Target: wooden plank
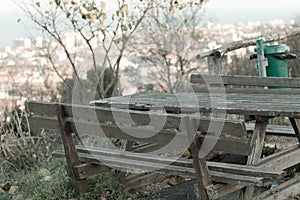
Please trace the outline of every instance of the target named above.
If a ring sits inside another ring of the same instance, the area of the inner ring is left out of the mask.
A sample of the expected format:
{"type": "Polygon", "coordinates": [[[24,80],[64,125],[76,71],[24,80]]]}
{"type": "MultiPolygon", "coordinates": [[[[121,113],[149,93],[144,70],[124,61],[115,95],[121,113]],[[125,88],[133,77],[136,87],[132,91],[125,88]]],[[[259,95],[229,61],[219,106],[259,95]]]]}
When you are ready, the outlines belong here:
{"type": "Polygon", "coordinates": [[[119,126],[111,124],[104,124],[86,123],[78,122],[76,123],[70,123],[71,130],[78,133],[80,135],[87,135],[85,134],[93,135],[98,137],[111,138],[115,138],[127,140],[139,141],[144,142],[148,142],[160,144],[164,144],[165,145],[169,143],[175,136],[182,139],[184,141],[186,140],[186,136],[182,133],[178,132],[174,129],[162,129],[160,130],[149,127],[139,127],[119,126]]]}
{"type": "MultiPolygon", "coordinates": [[[[192,167],[192,164],[190,160],[173,157],[165,157],[146,154],[140,153],[129,152],[125,152],[121,150],[113,149],[97,148],[80,146],[76,146],[78,152],[83,153],[89,153],[93,155],[105,156],[106,157],[124,158],[134,160],[146,161],[155,163],[168,164],[187,167],[192,167]]],[[[208,161],[207,164],[210,170],[228,173],[243,175],[255,176],[260,177],[267,177],[272,178],[277,177],[284,175],[284,172],[280,170],[269,169],[265,169],[262,167],[251,166],[235,164],[216,162],[212,162],[208,161]]]]}
{"type": "Polygon", "coordinates": [[[281,87],[296,88],[300,88],[300,79],[298,78],[290,78],[270,77],[266,77],[244,76],[227,75],[227,76],[221,75],[223,76],[215,75],[210,75],[192,74],[191,77],[190,82],[196,84],[213,84],[234,85],[255,86],[262,86],[281,87]]]}
{"type": "Polygon", "coordinates": [[[213,182],[214,181],[222,183],[234,184],[238,184],[242,186],[249,186],[253,187],[255,186],[259,187],[268,186],[273,182],[269,180],[265,180],[264,178],[258,177],[245,176],[233,174],[224,173],[220,172],[211,171],[211,174],[213,178],[213,182]]]}
{"type": "MultiPolygon", "coordinates": [[[[193,177],[194,176],[194,172],[193,168],[188,168],[180,166],[169,165],[164,163],[156,163],[150,162],[143,160],[134,160],[126,158],[118,158],[106,156],[93,155],[84,153],[78,153],[79,156],[82,161],[82,162],[86,162],[89,163],[89,162],[106,165],[112,168],[113,168],[121,170],[129,170],[140,169],[146,171],[144,172],[156,171],[160,171],[169,174],[181,175],[185,175],[193,177]]],[[[58,157],[64,157],[64,152],[62,151],[55,151],[54,153],[53,151],[53,156],[58,157]]],[[[142,171],[138,171],[136,172],[140,172],[142,171]]]]}
{"type": "Polygon", "coordinates": [[[294,130],[294,131],[299,143],[300,143],[300,118],[289,117],[289,119],[294,130]]]}
{"type": "MultiPolygon", "coordinates": [[[[281,125],[267,124],[266,134],[270,135],[274,135],[290,137],[294,137],[296,136],[294,131],[292,127],[291,126],[281,125]]],[[[253,132],[255,123],[245,123],[246,129],[249,132],[253,132]]]]}
{"type": "MultiPolygon", "coordinates": [[[[265,137],[265,133],[268,121],[268,118],[266,117],[257,117],[254,130],[252,139],[251,143],[252,143],[253,150],[252,154],[248,157],[247,164],[248,165],[255,165],[259,164],[260,159],[264,142],[265,137]]],[[[250,187],[243,188],[245,189],[241,192],[241,199],[246,200],[252,200],[253,198],[254,191],[254,187],[250,186],[250,187]]]]}
{"type": "MultiPolygon", "coordinates": [[[[110,124],[101,124],[90,122],[83,121],[74,123],[71,119],[67,119],[68,124],[71,132],[76,133],[83,135],[88,134],[100,137],[113,138],[126,139],[140,141],[144,141],[149,142],[166,144],[170,142],[175,136],[185,138],[185,136],[175,130],[167,129],[158,130],[146,128],[138,127],[126,127],[118,126],[110,124]],[[149,135],[153,135],[153,133],[157,133],[152,137],[148,137],[149,135]],[[127,133],[131,133],[133,135],[128,135],[127,133]],[[135,138],[134,135],[140,136],[135,138]]],[[[29,118],[32,128],[38,128],[59,130],[57,119],[47,117],[43,118],[33,116],[29,118]]]]}
{"type": "MultiPolygon", "coordinates": [[[[154,163],[153,162],[139,161],[132,162],[132,160],[125,159],[120,158],[104,157],[95,155],[80,153],[78,154],[82,162],[91,162],[100,164],[104,164],[112,168],[120,170],[128,170],[132,172],[139,172],[137,171],[131,171],[134,169],[140,169],[144,171],[159,171],[167,174],[178,175],[184,175],[188,176],[193,177],[195,176],[195,172],[193,168],[189,168],[185,167],[170,165],[154,163]]],[[[244,185],[244,186],[248,185],[263,186],[271,184],[264,181],[264,178],[258,177],[246,176],[234,174],[224,173],[223,172],[211,171],[211,175],[214,181],[222,182],[227,183],[232,183],[244,185]]],[[[55,151],[53,156],[60,157],[64,157],[64,152],[55,151]]]]}
{"type": "MultiPolygon", "coordinates": [[[[132,151],[133,149],[134,141],[132,140],[126,140],[125,143],[124,142],[122,149],[123,147],[124,151],[132,151]]],[[[125,180],[126,172],[120,171],[115,173],[118,173],[118,179],[120,183],[125,183],[125,180]]]]}
{"type": "MultiPolygon", "coordinates": [[[[66,117],[75,117],[79,119],[77,120],[83,119],[89,121],[96,121],[100,123],[104,123],[108,122],[113,123],[123,123],[115,120],[116,115],[119,118],[116,120],[122,120],[123,117],[124,122],[128,123],[128,117],[133,118],[136,125],[148,125],[150,121],[149,120],[149,114],[159,121],[165,122],[165,128],[172,127],[179,127],[181,116],[174,115],[163,113],[157,113],[151,112],[153,113],[138,111],[132,111],[121,109],[114,109],[101,107],[87,106],[79,105],[63,104],[59,104],[63,106],[66,113],[66,117]]],[[[52,102],[54,103],[39,102],[28,102],[27,105],[29,110],[36,115],[41,116],[45,115],[45,113],[50,113],[46,116],[53,116],[53,106],[58,103],[52,102]]],[[[203,118],[203,122],[202,120],[201,123],[209,123],[210,118],[203,118]]]]}
{"type": "Polygon", "coordinates": [[[138,160],[143,161],[154,162],[162,164],[167,164],[176,163],[176,165],[181,166],[192,167],[192,165],[191,160],[184,159],[180,159],[177,157],[169,157],[154,155],[149,154],[145,153],[125,152],[125,151],[117,149],[98,148],[92,147],[87,147],[79,145],[76,146],[78,152],[80,153],[91,154],[93,155],[102,157],[102,156],[106,157],[123,158],[129,159],[132,160],[138,160]]]}
{"type": "MultiPolygon", "coordinates": [[[[164,129],[160,130],[150,129],[142,127],[124,127],[112,125],[95,125],[91,124],[77,124],[76,128],[73,123],[71,125],[71,130],[78,133],[79,135],[84,134],[91,134],[99,137],[116,138],[130,140],[149,142],[163,145],[167,144],[175,138],[173,137],[179,138],[183,141],[187,141],[187,136],[183,133],[172,130],[164,129]],[[150,137],[149,135],[154,135],[150,137]]],[[[239,155],[251,155],[252,148],[249,141],[245,140],[244,136],[235,139],[225,138],[220,137],[220,138],[207,135],[200,135],[208,141],[209,140],[215,141],[216,143],[213,150],[217,152],[228,153],[239,155]]],[[[179,146],[175,147],[173,148],[186,148],[186,146],[179,146]]]]}
{"type": "MultiPolygon", "coordinates": [[[[87,134],[94,135],[99,137],[116,138],[128,140],[141,141],[148,142],[165,145],[169,143],[175,136],[182,139],[182,141],[186,140],[187,136],[180,132],[178,132],[174,129],[167,129],[157,130],[153,128],[145,127],[130,127],[118,126],[111,124],[101,124],[90,122],[82,121],[73,123],[71,118],[66,119],[70,127],[70,131],[78,134],[79,136],[87,134]],[[155,135],[150,137],[149,135],[155,135]],[[128,133],[132,135],[126,134],[128,133]]],[[[231,120],[232,121],[225,122],[226,132],[232,130],[233,134],[231,135],[222,132],[220,138],[214,137],[209,135],[214,135],[213,133],[209,133],[205,136],[200,136],[206,138],[206,140],[217,140],[213,151],[235,154],[240,155],[250,155],[252,148],[247,140],[243,123],[239,122],[235,122],[231,120]],[[240,136],[234,133],[240,131],[240,136]],[[223,138],[228,137],[230,138],[223,138]]],[[[56,118],[50,118],[46,117],[42,118],[33,116],[30,119],[34,127],[41,127],[47,129],[59,129],[56,118]]]]}
{"type": "Polygon", "coordinates": [[[110,168],[106,167],[108,166],[102,165],[91,163],[81,163],[83,164],[75,165],[74,167],[74,171],[76,178],[80,180],[81,179],[86,179],[87,177],[92,176],[99,173],[106,171],[110,168]]]}
{"type": "Polygon", "coordinates": [[[251,146],[253,147],[253,151],[251,155],[248,158],[247,164],[250,165],[256,165],[259,163],[263,146],[264,144],[265,135],[268,121],[268,118],[266,117],[259,117],[256,119],[256,123],[255,126],[251,143],[252,143],[251,146]]]}
{"type": "Polygon", "coordinates": [[[57,109],[56,107],[58,122],[59,126],[63,143],[65,155],[67,163],[69,176],[70,176],[75,186],[78,193],[81,194],[87,192],[88,190],[87,180],[85,179],[80,180],[76,178],[76,175],[74,171],[74,166],[77,165],[81,164],[76,149],[72,136],[70,129],[65,120],[64,111],[62,106],[58,105],[57,104],[57,109]]]}
{"type": "MultiPolygon", "coordinates": [[[[157,129],[156,127],[142,126],[137,127],[128,125],[123,125],[105,124],[89,122],[81,121],[75,122],[75,123],[69,120],[72,131],[80,133],[88,133],[94,135],[119,138],[121,139],[138,140],[147,140],[145,141],[160,143],[165,144],[175,137],[174,136],[185,138],[187,137],[185,133],[178,131],[176,127],[165,128],[157,129]],[[158,134],[152,137],[159,137],[159,133],[165,138],[159,138],[159,140],[155,140],[148,136],[155,135],[153,134],[158,134]],[[126,133],[130,133],[125,136],[121,136],[126,133]]],[[[238,143],[242,143],[246,144],[249,139],[245,128],[243,123],[239,122],[225,121],[224,126],[221,133],[206,133],[205,135],[201,135],[201,137],[205,137],[213,139],[220,137],[219,140],[224,141],[228,141],[228,143],[232,143],[236,142],[238,146],[238,143]],[[229,131],[232,130],[232,132],[229,131]]],[[[207,131],[209,127],[203,127],[200,125],[202,129],[207,131]]],[[[221,125],[222,127],[222,123],[217,122],[216,126],[221,125]]],[[[242,153],[244,148],[240,145],[242,153]]],[[[203,125],[206,126],[206,123],[203,125]]]]}
{"type": "Polygon", "coordinates": [[[35,116],[30,116],[29,119],[29,123],[31,128],[34,129],[46,129],[55,130],[59,130],[58,118],[48,117],[43,117],[43,118],[35,116]]]}
{"type": "Polygon", "coordinates": [[[273,170],[284,170],[295,165],[300,163],[300,151],[299,144],[297,144],[295,145],[290,147],[279,151],[273,154],[261,159],[259,164],[258,166],[268,169],[273,170]]]}
{"type": "Polygon", "coordinates": [[[299,109],[300,105],[300,96],[299,94],[291,96],[287,94],[256,94],[228,93],[224,94],[224,92],[220,94],[210,93],[194,93],[194,95],[190,95],[190,93],[180,93],[176,94],[162,93],[153,93],[139,94],[130,96],[130,102],[125,101],[126,97],[118,97],[101,100],[94,102],[97,106],[112,106],[121,107],[128,110],[128,103],[130,107],[138,109],[141,106],[148,109],[163,108],[168,112],[178,113],[182,112],[187,113],[193,113],[197,112],[212,113],[226,112],[228,114],[251,115],[277,117],[281,116],[286,117],[300,117],[300,113],[299,109]],[[180,102],[177,100],[180,99],[180,102]]]}
{"type": "MultiPolygon", "coordinates": [[[[141,137],[147,138],[147,135],[150,135],[156,132],[166,134],[171,134],[173,138],[177,134],[181,134],[177,131],[175,131],[176,127],[172,129],[165,129],[159,130],[154,128],[148,127],[144,128],[138,127],[137,128],[133,127],[118,126],[111,124],[105,124],[90,122],[86,120],[82,120],[74,122],[71,118],[65,120],[70,124],[72,132],[90,133],[88,134],[98,135],[94,133],[99,133],[99,130],[104,130],[101,132],[111,133],[115,136],[114,131],[124,133],[121,129],[125,130],[129,132],[135,133],[141,137]],[[109,131],[109,128],[114,129],[109,131]],[[138,134],[139,131],[142,133],[138,134]],[[120,129],[119,131],[115,129],[120,129]],[[146,131],[141,131],[142,129],[146,131]]],[[[244,124],[239,121],[234,122],[233,120],[224,122],[224,127],[220,136],[221,137],[225,137],[238,138],[241,140],[245,141],[245,137],[247,137],[246,132],[244,128],[244,124]]],[[[50,117],[32,116],[28,119],[31,125],[36,128],[52,129],[57,130],[59,129],[57,119],[50,117]]],[[[207,130],[209,125],[206,123],[199,125],[201,130],[207,130]]],[[[222,125],[222,122],[216,122],[216,125],[222,125]]],[[[214,133],[209,133],[212,134],[214,133]]]]}
{"type": "Polygon", "coordinates": [[[277,179],[285,175],[287,173],[283,171],[276,169],[270,169],[259,166],[242,165],[226,163],[216,162],[207,162],[208,166],[210,170],[223,172],[228,173],[243,175],[247,176],[247,175],[251,176],[268,178],[275,179],[273,178],[277,179]]]}
{"type": "Polygon", "coordinates": [[[29,113],[38,113],[40,115],[48,116],[57,117],[56,108],[58,103],[56,102],[46,102],[36,101],[28,100],[30,101],[26,101],[25,105],[28,112],[29,113]]]}
{"type": "Polygon", "coordinates": [[[296,177],[291,179],[281,184],[276,187],[266,191],[254,198],[256,199],[253,200],[285,200],[290,199],[299,194],[300,182],[300,176],[298,176],[296,177]]]}
{"type": "Polygon", "coordinates": [[[285,90],[271,89],[265,90],[258,88],[250,88],[246,87],[242,88],[243,87],[238,88],[222,87],[212,86],[208,87],[204,85],[202,85],[192,84],[193,92],[200,93],[214,93],[219,92],[228,94],[229,93],[250,94],[281,94],[298,95],[300,94],[300,90],[285,90]]]}
{"type": "Polygon", "coordinates": [[[187,134],[191,142],[190,148],[193,160],[193,167],[195,171],[196,179],[197,181],[198,191],[197,191],[199,199],[204,200],[209,200],[209,197],[206,188],[212,185],[213,185],[212,178],[211,174],[206,163],[206,162],[205,158],[200,156],[200,152],[199,152],[203,142],[203,139],[199,138],[199,140],[196,133],[197,129],[195,122],[192,118],[186,117],[184,119],[185,128],[187,132],[187,134]]]}
{"type": "Polygon", "coordinates": [[[162,148],[165,145],[161,145],[153,143],[147,143],[143,144],[133,147],[133,150],[131,151],[142,153],[153,152],[158,150],[162,148]]]}
{"type": "MultiPolygon", "coordinates": [[[[72,119],[68,121],[72,121],[73,116],[79,124],[80,120],[87,121],[94,121],[101,124],[108,123],[121,123],[128,124],[133,122],[128,121],[128,116],[132,118],[135,126],[142,126],[149,125],[151,119],[156,119],[154,120],[161,123],[158,124],[163,126],[163,128],[180,128],[181,121],[185,114],[176,114],[157,112],[150,112],[131,110],[115,109],[100,107],[78,105],[62,104],[58,104],[63,106],[67,117],[72,119]],[[117,115],[119,117],[115,119],[117,115]]],[[[212,123],[216,126],[223,127],[222,132],[229,134],[235,135],[239,135],[246,134],[244,123],[240,121],[236,120],[226,120],[222,119],[205,117],[198,115],[194,114],[193,118],[198,119],[198,130],[203,132],[207,132],[209,127],[212,123]]],[[[32,117],[39,118],[49,118],[55,120],[56,116],[57,115],[53,115],[53,106],[58,103],[33,102],[27,102],[28,109],[33,113],[32,117]]],[[[42,125],[47,127],[45,122],[42,125]]]]}

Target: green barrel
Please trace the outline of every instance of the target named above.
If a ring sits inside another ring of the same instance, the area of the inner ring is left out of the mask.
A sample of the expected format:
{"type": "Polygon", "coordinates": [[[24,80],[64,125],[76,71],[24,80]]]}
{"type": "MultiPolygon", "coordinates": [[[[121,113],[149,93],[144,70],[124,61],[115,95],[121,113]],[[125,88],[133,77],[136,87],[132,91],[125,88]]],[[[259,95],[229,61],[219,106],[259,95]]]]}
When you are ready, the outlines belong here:
{"type": "Polygon", "coordinates": [[[267,76],[270,77],[288,77],[288,72],[287,63],[285,59],[281,59],[275,56],[278,55],[287,53],[287,49],[285,44],[278,44],[280,45],[276,45],[264,46],[264,54],[268,61],[268,65],[266,68],[267,76]]]}

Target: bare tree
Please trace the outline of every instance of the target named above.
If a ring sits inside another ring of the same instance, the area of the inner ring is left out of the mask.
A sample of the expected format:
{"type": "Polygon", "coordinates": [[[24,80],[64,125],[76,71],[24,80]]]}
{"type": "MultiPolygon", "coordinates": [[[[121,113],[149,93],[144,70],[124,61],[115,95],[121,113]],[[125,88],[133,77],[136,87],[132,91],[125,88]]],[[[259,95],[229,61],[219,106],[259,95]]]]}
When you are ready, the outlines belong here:
{"type": "MultiPolygon", "coordinates": [[[[106,97],[108,92],[115,87],[117,96],[121,93],[116,86],[119,80],[121,61],[129,42],[143,21],[149,17],[149,13],[156,9],[158,5],[161,5],[161,1],[151,0],[117,0],[107,3],[103,1],[89,0],[85,1],[81,0],[33,0],[27,1],[23,0],[19,4],[23,11],[27,13],[30,19],[45,33],[52,38],[56,43],[50,47],[58,49],[65,55],[68,61],[68,67],[72,72],[79,85],[84,88],[84,75],[79,71],[83,68],[91,68],[94,72],[95,80],[99,80],[96,87],[96,92],[99,98],[106,97]],[[104,68],[109,68],[113,73],[110,83],[104,88],[104,68]],[[81,64],[79,58],[83,53],[90,55],[89,61],[81,64]],[[73,33],[67,36],[66,33],[73,33]]],[[[182,9],[188,6],[193,7],[199,7],[206,0],[193,0],[183,1],[173,0],[171,1],[162,1],[164,7],[159,7],[165,12],[171,12],[182,9]]],[[[62,71],[67,69],[60,69],[58,62],[49,50],[47,54],[52,67],[59,77],[67,84],[66,78],[62,75],[62,71]]],[[[72,88],[72,85],[67,86],[72,88]]]]}
{"type": "MultiPolygon", "coordinates": [[[[286,44],[291,48],[290,50],[291,52],[296,54],[297,56],[297,58],[296,59],[288,60],[287,61],[289,69],[290,76],[293,77],[300,77],[300,51],[299,47],[300,45],[299,38],[300,40],[300,35],[296,35],[296,36],[288,38],[287,39],[286,44]]],[[[300,23],[300,16],[297,16],[296,21],[296,22],[293,28],[295,29],[299,29],[300,23]]]]}
{"type": "Polygon", "coordinates": [[[142,60],[142,63],[152,69],[149,72],[148,78],[149,78],[159,85],[161,90],[171,92],[175,92],[181,89],[182,83],[195,68],[197,65],[198,61],[194,61],[198,51],[200,51],[202,42],[199,41],[203,36],[202,30],[200,28],[201,20],[203,16],[203,10],[195,7],[183,7],[180,11],[176,11],[176,15],[161,8],[165,5],[157,5],[149,14],[150,17],[145,21],[144,28],[141,33],[141,38],[145,38],[142,43],[138,42],[135,46],[136,55],[142,60]]]}

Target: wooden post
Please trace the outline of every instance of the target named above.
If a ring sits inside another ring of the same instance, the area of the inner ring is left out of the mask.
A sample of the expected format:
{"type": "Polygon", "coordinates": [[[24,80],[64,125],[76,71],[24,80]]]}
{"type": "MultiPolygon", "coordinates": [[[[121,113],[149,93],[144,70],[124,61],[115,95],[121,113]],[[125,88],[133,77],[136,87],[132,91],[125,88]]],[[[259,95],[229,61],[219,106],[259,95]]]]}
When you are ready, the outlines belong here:
{"type": "Polygon", "coordinates": [[[222,61],[224,57],[219,57],[216,55],[211,55],[213,56],[208,56],[207,58],[209,74],[212,75],[220,75],[222,74],[224,70],[222,68],[222,61]]]}
{"type": "Polygon", "coordinates": [[[215,56],[208,56],[207,58],[208,66],[208,70],[210,75],[218,74],[218,72],[216,72],[217,68],[216,70],[216,65],[215,60],[216,60],[215,56]]]}
{"type": "Polygon", "coordinates": [[[290,117],[289,119],[293,128],[295,132],[295,134],[300,144],[300,119],[295,119],[297,118],[290,117]]]}
{"type": "MultiPolygon", "coordinates": [[[[131,151],[133,149],[134,141],[127,140],[126,142],[125,140],[124,149],[126,151],[131,151]]],[[[119,171],[118,174],[118,179],[121,183],[125,183],[125,179],[126,173],[125,171],[119,171]]]]}
{"type": "Polygon", "coordinates": [[[195,134],[197,130],[196,125],[192,118],[186,117],[183,119],[185,120],[186,130],[188,136],[192,141],[190,146],[191,152],[193,159],[193,166],[195,171],[198,187],[198,195],[199,199],[204,200],[209,200],[209,196],[207,192],[206,188],[212,185],[212,179],[207,166],[205,158],[199,158],[199,151],[201,147],[202,143],[202,139],[195,134]]]}
{"type": "Polygon", "coordinates": [[[77,177],[74,170],[74,166],[81,164],[75,145],[74,141],[72,137],[72,134],[68,125],[65,119],[65,113],[62,105],[61,104],[57,104],[57,112],[58,122],[61,134],[61,136],[64,148],[65,155],[67,163],[69,176],[70,176],[76,188],[76,191],[80,194],[84,193],[88,191],[88,187],[87,180],[85,179],[80,179],[82,180],[77,179],[77,177]]]}
{"type": "MultiPolygon", "coordinates": [[[[256,121],[252,138],[251,143],[252,149],[253,147],[252,152],[247,161],[247,165],[255,165],[259,164],[260,159],[264,142],[268,120],[268,118],[266,117],[256,117],[256,121]]],[[[246,200],[253,200],[254,188],[253,186],[249,186],[249,187],[244,188],[241,194],[241,198],[239,199],[246,200]]]]}

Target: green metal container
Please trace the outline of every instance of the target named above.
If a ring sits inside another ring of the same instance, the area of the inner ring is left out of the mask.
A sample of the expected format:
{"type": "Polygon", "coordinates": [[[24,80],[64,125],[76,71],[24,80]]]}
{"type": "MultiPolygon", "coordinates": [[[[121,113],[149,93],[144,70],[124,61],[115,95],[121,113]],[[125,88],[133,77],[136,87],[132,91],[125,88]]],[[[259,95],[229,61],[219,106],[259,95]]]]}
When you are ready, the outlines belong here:
{"type": "Polygon", "coordinates": [[[268,65],[266,68],[267,76],[270,77],[288,77],[288,72],[287,63],[285,59],[281,59],[275,56],[278,55],[287,53],[287,49],[285,44],[278,44],[280,45],[276,45],[264,46],[264,54],[268,61],[268,65]]]}
{"type": "MultiPolygon", "coordinates": [[[[287,48],[285,44],[279,44],[277,45],[273,45],[263,46],[264,52],[264,57],[267,59],[266,74],[267,77],[288,77],[288,72],[287,63],[285,58],[287,53],[287,48]]],[[[284,90],[288,88],[276,87],[269,87],[269,89],[282,89],[284,90]]],[[[257,68],[258,76],[261,76],[259,68],[258,70],[257,68]]],[[[259,53],[256,48],[255,47],[255,52],[259,53]]],[[[257,66],[258,68],[258,63],[257,66]]]]}

